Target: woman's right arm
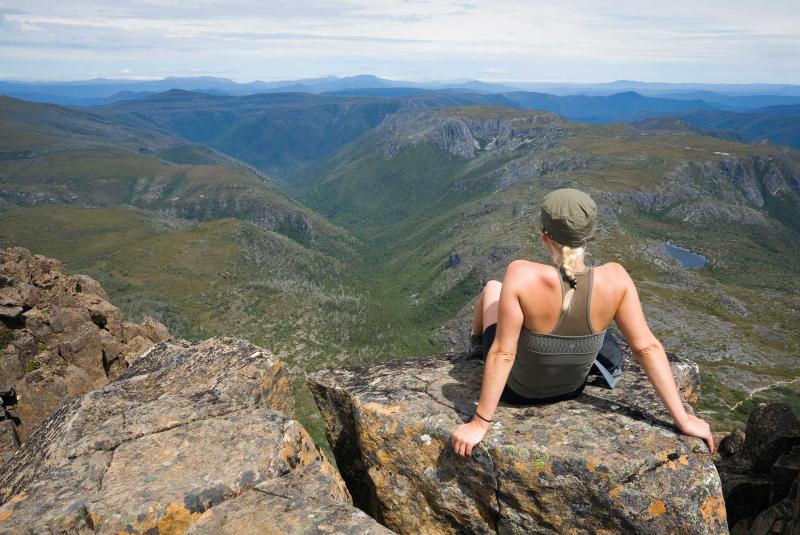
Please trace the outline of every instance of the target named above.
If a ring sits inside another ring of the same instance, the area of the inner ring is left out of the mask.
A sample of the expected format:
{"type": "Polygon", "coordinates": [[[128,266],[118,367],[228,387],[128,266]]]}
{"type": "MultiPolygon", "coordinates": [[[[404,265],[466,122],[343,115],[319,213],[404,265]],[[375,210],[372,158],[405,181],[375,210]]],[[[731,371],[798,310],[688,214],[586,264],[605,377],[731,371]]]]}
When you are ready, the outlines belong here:
{"type": "Polygon", "coordinates": [[[634,354],[676,425],[685,434],[701,438],[706,442],[710,453],[714,453],[714,443],[709,425],[702,419],[688,414],[683,405],[663,346],[653,334],[646,322],[637,291],[634,282],[622,266],[617,265],[619,280],[624,281],[623,294],[614,319],[634,354]]]}

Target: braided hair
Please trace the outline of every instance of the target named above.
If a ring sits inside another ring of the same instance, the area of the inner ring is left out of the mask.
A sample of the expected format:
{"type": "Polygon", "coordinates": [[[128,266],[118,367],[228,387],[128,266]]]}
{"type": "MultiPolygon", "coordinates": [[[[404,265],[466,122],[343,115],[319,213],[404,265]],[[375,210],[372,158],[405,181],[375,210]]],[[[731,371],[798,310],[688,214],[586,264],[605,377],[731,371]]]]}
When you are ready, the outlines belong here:
{"type": "Polygon", "coordinates": [[[571,286],[564,296],[562,306],[562,311],[567,312],[570,307],[577,283],[577,279],[575,275],[575,269],[578,262],[583,258],[585,251],[585,247],[571,247],[563,245],[551,240],[554,246],[553,255],[552,253],[554,263],[558,266],[563,279],[571,286]]]}

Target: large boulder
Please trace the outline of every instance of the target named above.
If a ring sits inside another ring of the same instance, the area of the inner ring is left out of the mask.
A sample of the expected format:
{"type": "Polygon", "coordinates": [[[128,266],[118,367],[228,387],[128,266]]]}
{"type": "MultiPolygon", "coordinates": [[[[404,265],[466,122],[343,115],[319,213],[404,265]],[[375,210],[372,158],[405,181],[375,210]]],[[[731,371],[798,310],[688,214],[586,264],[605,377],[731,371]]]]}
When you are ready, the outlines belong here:
{"type": "Polygon", "coordinates": [[[35,430],[0,473],[0,533],[182,533],[190,528],[193,533],[255,533],[268,524],[272,533],[294,533],[310,527],[323,534],[351,526],[359,533],[390,533],[352,505],[345,484],[299,423],[291,418],[294,400],[284,365],[264,350],[241,340],[218,337],[199,344],[160,342],[131,366],[118,380],[61,406],[35,430]]]}
{"type": "Polygon", "coordinates": [[[4,404],[8,410],[8,420],[14,428],[4,426],[0,440],[0,458],[7,458],[41,421],[63,402],[96,388],[102,387],[120,374],[140,355],[156,343],[171,338],[167,328],[149,317],[141,325],[123,321],[123,313],[108,301],[108,296],[96,280],[84,275],[69,275],[58,261],[31,253],[23,248],[0,249],[0,391],[15,393],[4,404]]]}
{"type": "Polygon", "coordinates": [[[800,532],[800,497],[797,490],[800,485],[800,420],[787,404],[756,404],[749,417],[744,433],[736,429],[724,440],[725,444],[736,442],[737,446],[732,454],[724,456],[716,462],[722,481],[729,517],[729,522],[733,532],[760,535],[771,533],[795,534],[800,532]]]}
{"type": "Polygon", "coordinates": [[[788,405],[782,404],[762,404],[755,405],[749,417],[746,428],[744,447],[754,461],[754,469],[766,473],[780,456],[791,450],[793,446],[800,445],[800,420],[788,405]]]}
{"type": "MultiPolygon", "coordinates": [[[[452,428],[472,416],[479,392],[483,368],[482,361],[453,356],[315,372],[306,377],[326,424],[328,436],[339,468],[356,503],[397,533],[453,534],[458,533],[636,533],[659,534],[674,533],[711,534],[728,533],[720,479],[703,441],[678,434],[641,369],[631,361],[615,391],[592,384],[577,399],[534,408],[500,405],[491,429],[469,460],[454,455],[450,445],[452,428]]],[[[672,365],[680,390],[697,396],[697,366],[673,359],[672,365]]]]}

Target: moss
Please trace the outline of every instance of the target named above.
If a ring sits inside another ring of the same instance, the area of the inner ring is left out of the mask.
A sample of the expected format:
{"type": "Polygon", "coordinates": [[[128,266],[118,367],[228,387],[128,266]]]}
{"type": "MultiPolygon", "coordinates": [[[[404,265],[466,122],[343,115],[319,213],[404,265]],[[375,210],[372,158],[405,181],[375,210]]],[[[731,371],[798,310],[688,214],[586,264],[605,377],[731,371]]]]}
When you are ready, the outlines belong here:
{"type": "Polygon", "coordinates": [[[519,460],[525,457],[528,452],[524,449],[514,445],[504,445],[504,451],[511,457],[516,460],[519,460]]]}
{"type": "Polygon", "coordinates": [[[533,466],[536,468],[542,468],[546,466],[550,459],[550,455],[546,452],[535,451],[532,456],[533,462],[533,466]]]}
{"type": "Polygon", "coordinates": [[[27,362],[26,367],[26,373],[30,373],[40,368],[40,364],[36,359],[32,359],[27,362]]]}
{"type": "Polygon", "coordinates": [[[47,348],[48,347],[46,343],[42,342],[39,342],[37,346],[39,352],[45,351],[47,348]]]}
{"type": "Polygon", "coordinates": [[[13,330],[2,326],[0,326],[0,347],[3,347],[9,343],[13,337],[13,330]]]}

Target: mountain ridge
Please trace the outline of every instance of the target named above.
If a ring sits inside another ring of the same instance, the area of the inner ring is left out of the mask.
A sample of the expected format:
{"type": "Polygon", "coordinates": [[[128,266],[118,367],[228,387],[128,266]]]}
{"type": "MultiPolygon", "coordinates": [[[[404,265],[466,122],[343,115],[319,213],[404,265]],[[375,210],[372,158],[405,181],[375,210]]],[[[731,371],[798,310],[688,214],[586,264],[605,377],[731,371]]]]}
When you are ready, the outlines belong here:
{"type": "Polygon", "coordinates": [[[352,254],[351,238],[278,190],[269,177],[215,150],[147,129],[116,123],[94,114],[46,104],[35,104],[0,96],[0,188],[0,202],[7,207],[54,203],[69,203],[90,206],[129,204],[188,219],[203,220],[235,216],[250,220],[269,230],[277,230],[303,243],[316,243],[334,254],[343,255],[352,254]]]}

